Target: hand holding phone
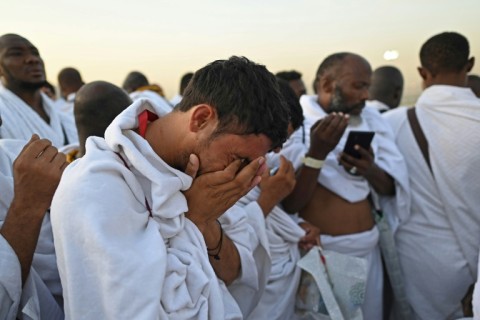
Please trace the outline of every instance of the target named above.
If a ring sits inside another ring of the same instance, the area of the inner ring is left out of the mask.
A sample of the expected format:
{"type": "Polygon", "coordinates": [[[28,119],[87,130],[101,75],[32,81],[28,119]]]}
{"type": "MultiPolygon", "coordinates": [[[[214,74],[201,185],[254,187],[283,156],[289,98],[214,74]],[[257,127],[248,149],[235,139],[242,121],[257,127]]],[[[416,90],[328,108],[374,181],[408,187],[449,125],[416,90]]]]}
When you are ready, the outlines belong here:
{"type": "Polygon", "coordinates": [[[370,145],[374,137],[375,133],[371,131],[350,131],[344,148],[343,152],[359,160],[361,157],[360,153],[355,149],[355,145],[359,145],[362,149],[368,150],[370,149],[370,145]]]}

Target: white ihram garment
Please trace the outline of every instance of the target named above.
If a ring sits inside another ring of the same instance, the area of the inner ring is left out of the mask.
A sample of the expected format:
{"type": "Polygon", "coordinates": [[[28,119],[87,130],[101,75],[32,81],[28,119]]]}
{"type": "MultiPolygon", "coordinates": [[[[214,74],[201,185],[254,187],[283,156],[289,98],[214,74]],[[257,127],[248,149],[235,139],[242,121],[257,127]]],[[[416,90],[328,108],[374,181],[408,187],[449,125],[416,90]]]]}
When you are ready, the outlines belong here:
{"type": "Polygon", "coordinates": [[[407,162],[410,180],[412,202],[410,218],[400,225],[396,237],[400,260],[405,277],[407,296],[418,319],[451,319],[462,315],[460,301],[477,276],[477,261],[480,244],[480,196],[480,171],[478,167],[480,160],[480,138],[478,134],[480,127],[480,100],[476,98],[470,89],[450,86],[436,85],[426,89],[417,101],[416,110],[418,120],[428,142],[430,160],[433,172],[433,178],[413,134],[406,115],[407,107],[387,112],[384,116],[394,129],[397,143],[407,162]]]}
{"type": "Polygon", "coordinates": [[[134,131],[138,126],[138,114],[147,109],[157,114],[162,114],[162,110],[145,100],[138,100],[120,114],[106,130],[105,138],[91,137],[87,140],[86,154],[67,168],[55,195],[52,206],[52,222],[60,274],[64,291],[66,318],[74,319],[241,319],[241,311],[222,281],[217,278],[209,260],[203,236],[194,224],[183,215],[188,209],[186,200],[182,192],[191,186],[192,180],[189,176],[169,166],[153,151],[148,142],[134,131]],[[154,217],[149,217],[145,199],[149,204],[154,217]],[[125,167],[117,152],[124,158],[129,168],[125,167]]]}
{"type": "Polygon", "coordinates": [[[0,115],[3,122],[0,128],[0,138],[18,139],[23,140],[30,140],[32,134],[37,134],[42,138],[49,139],[52,143],[57,148],[69,143],[78,142],[78,137],[74,121],[72,116],[68,116],[56,110],[53,102],[45,95],[41,93],[43,101],[43,107],[49,118],[49,123],[45,122],[35,111],[22,100],[12,92],[4,87],[0,85],[0,115]]]}

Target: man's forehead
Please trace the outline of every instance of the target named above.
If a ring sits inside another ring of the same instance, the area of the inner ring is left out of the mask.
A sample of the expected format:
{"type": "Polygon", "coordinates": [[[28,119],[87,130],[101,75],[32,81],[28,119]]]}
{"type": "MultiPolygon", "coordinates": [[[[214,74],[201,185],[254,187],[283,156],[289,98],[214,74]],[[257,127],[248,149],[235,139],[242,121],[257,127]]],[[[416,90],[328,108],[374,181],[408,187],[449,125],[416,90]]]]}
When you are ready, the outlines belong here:
{"type": "Polygon", "coordinates": [[[30,41],[25,38],[22,37],[17,35],[5,35],[1,37],[0,38],[0,50],[6,50],[12,48],[19,47],[27,47],[36,48],[30,41]]]}

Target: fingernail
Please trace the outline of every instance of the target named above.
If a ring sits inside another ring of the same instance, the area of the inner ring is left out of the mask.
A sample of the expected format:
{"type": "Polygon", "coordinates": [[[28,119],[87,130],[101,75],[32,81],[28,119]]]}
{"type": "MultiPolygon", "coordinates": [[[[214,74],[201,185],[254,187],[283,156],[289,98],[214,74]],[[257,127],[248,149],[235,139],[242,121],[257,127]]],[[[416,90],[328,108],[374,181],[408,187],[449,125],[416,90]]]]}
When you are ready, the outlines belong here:
{"type": "Polygon", "coordinates": [[[266,160],[262,157],[261,157],[258,162],[261,166],[265,161],[266,160]]]}
{"type": "Polygon", "coordinates": [[[189,157],[189,163],[192,164],[194,163],[194,154],[191,154],[189,157]]]}

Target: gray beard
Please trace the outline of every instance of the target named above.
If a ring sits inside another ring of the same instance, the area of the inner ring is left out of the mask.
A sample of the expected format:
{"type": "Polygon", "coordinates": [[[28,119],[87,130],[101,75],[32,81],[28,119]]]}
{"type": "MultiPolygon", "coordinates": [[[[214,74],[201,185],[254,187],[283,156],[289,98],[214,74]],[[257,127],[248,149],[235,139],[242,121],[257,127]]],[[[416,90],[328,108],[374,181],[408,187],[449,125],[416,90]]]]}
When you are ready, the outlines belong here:
{"type": "Polygon", "coordinates": [[[359,115],[351,115],[350,113],[349,122],[349,126],[353,127],[357,127],[361,125],[363,121],[362,117],[359,115]]]}

